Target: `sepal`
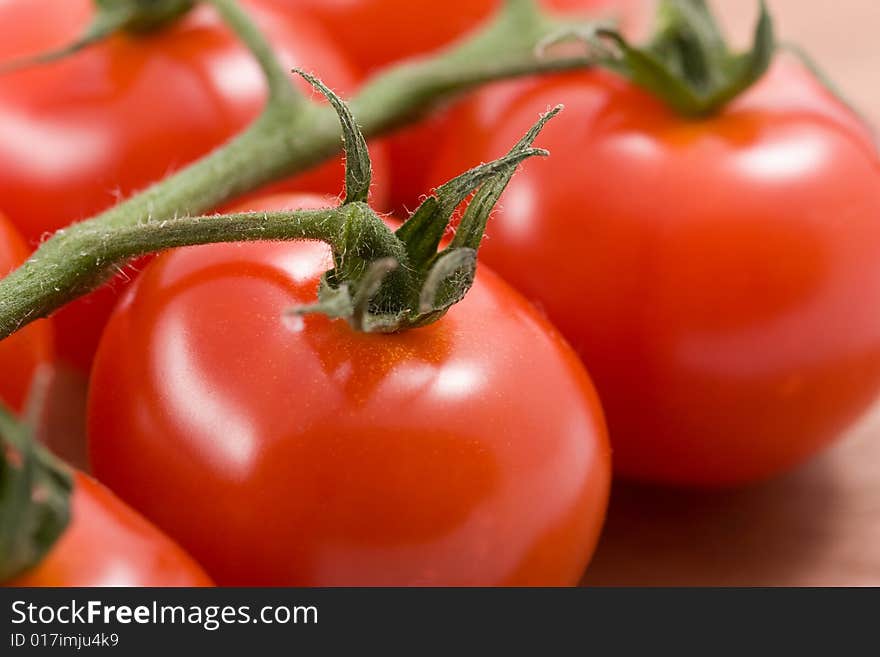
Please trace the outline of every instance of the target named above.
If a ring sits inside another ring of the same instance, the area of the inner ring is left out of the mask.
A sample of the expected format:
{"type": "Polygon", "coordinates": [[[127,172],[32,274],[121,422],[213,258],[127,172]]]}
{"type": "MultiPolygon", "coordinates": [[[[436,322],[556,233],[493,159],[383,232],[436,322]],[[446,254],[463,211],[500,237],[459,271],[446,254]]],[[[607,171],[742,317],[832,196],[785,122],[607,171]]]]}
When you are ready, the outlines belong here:
{"type": "Polygon", "coordinates": [[[37,443],[30,427],[20,422],[4,407],[0,406],[0,519],[0,583],[7,581],[37,565],[45,556],[64,532],[70,520],[70,498],[74,485],[69,470],[37,443]]]}
{"type": "Polygon", "coordinates": [[[489,216],[520,163],[531,157],[548,155],[547,151],[531,146],[546,122],[563,108],[558,106],[542,116],[526,134],[505,156],[467,171],[437,188],[396,232],[391,233],[382,219],[363,200],[368,192],[370,166],[366,143],[348,107],[337,95],[310,74],[295,70],[326,97],[339,116],[346,155],[346,182],[345,199],[337,209],[341,217],[339,234],[332,245],[334,268],[323,275],[319,285],[317,302],[287,310],[288,317],[319,313],[334,319],[345,319],[357,331],[391,333],[424,326],[440,319],[448,309],[463,299],[475,281],[477,254],[489,216]],[[437,252],[458,207],[472,194],[472,199],[464,213],[459,230],[446,248],[437,252]]]}

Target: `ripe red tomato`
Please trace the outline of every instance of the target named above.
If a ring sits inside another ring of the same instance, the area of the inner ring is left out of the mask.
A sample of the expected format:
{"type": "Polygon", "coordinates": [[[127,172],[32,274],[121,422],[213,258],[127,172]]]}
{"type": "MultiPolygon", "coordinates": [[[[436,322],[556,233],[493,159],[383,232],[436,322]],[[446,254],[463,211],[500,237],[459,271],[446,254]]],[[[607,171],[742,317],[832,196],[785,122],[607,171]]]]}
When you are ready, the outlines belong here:
{"type": "MultiPolygon", "coordinates": [[[[236,134],[255,117],[265,100],[265,86],[257,64],[206,4],[175,24],[144,38],[117,37],[58,62],[0,76],[0,161],[10,165],[0,167],[0,196],[7,214],[33,246],[46,234],[94,214],[204,154],[236,134]]],[[[74,40],[93,14],[93,0],[68,0],[59,12],[55,0],[10,0],[0,4],[0,62],[44,51],[74,40]]],[[[301,17],[284,16],[260,0],[245,1],[287,65],[301,64],[317,70],[329,85],[347,94],[353,90],[354,76],[349,65],[316,25],[301,17]]],[[[60,355],[82,369],[87,368],[116,295],[110,287],[58,313],[60,355]]],[[[295,180],[295,188],[338,194],[342,185],[341,159],[295,180]]],[[[382,151],[373,150],[378,170],[384,166],[382,151]]],[[[376,202],[381,204],[386,191],[376,188],[376,202]]],[[[304,90],[313,93],[303,81],[297,82],[304,90]]],[[[376,180],[383,181],[388,177],[379,173],[376,180]]]]}
{"type": "MultiPolygon", "coordinates": [[[[281,320],[285,309],[314,299],[319,275],[329,266],[329,251],[323,244],[298,242],[212,245],[169,252],[154,261],[120,302],[102,340],[93,374],[89,406],[90,457],[95,471],[111,488],[186,546],[220,584],[231,585],[415,585],[576,584],[591,555],[604,518],[610,475],[609,452],[600,408],[588,377],[574,354],[552,327],[492,272],[482,268],[468,297],[432,326],[395,335],[359,334],[342,322],[311,315],[293,326],[281,320]]],[[[269,199],[249,207],[258,209],[302,205],[301,198],[269,199]]]]}
{"type": "MultiPolygon", "coordinates": [[[[52,333],[49,321],[43,320],[31,324],[12,336],[0,341],[0,400],[17,411],[21,411],[35,370],[41,365],[51,362],[53,354],[52,333]]],[[[0,213],[0,279],[27,259],[28,251],[22,238],[7,219],[0,213]]]]}
{"type": "MultiPolygon", "coordinates": [[[[355,64],[363,77],[397,61],[434,51],[462,37],[488,19],[501,8],[502,0],[456,0],[444,2],[414,2],[406,0],[273,0],[278,5],[285,5],[316,20],[335,36],[339,46],[355,64]]],[[[431,191],[423,163],[431,161],[434,153],[454,125],[448,118],[448,113],[440,111],[433,114],[420,123],[404,129],[387,139],[392,171],[389,207],[398,210],[416,208],[420,198],[431,191]]],[[[628,31],[638,30],[647,20],[651,3],[647,0],[540,0],[543,7],[566,14],[617,18],[628,31]]]]}
{"type": "Polygon", "coordinates": [[[455,134],[440,156],[432,177],[437,181],[466,162],[488,160],[500,153],[528,116],[552,103],[566,103],[566,110],[537,140],[553,154],[542,164],[527,163],[510,185],[489,228],[482,257],[516,287],[538,303],[580,353],[595,379],[606,410],[617,472],[627,477],[674,484],[725,485],[757,480],[790,468],[839,436],[868,408],[880,389],[880,165],[866,129],[801,67],[779,61],[761,82],[715,116],[700,120],[683,120],[656,99],[605,72],[571,74],[530,84],[505,97],[486,93],[459,111],[455,134]]]}
{"type": "Polygon", "coordinates": [[[178,546],[137,513],[124,504],[107,489],[86,475],[77,472],[74,476],[70,525],[39,566],[8,582],[6,586],[37,587],[85,587],[108,586],[168,587],[211,586],[212,582],[200,567],[178,546]]]}

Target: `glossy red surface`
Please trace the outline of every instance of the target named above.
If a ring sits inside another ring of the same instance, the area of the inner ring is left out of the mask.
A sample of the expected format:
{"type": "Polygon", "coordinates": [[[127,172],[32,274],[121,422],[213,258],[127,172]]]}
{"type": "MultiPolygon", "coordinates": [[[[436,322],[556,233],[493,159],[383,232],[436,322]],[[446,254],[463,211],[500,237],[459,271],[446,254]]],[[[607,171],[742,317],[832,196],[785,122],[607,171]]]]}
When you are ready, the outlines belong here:
{"type": "Polygon", "coordinates": [[[511,184],[490,224],[482,258],[541,307],[580,353],[593,376],[607,412],[617,471],[628,478],[679,484],[720,485],[744,483],[786,470],[837,438],[865,412],[880,390],[880,239],[880,165],[866,129],[799,66],[780,61],[762,81],[715,118],[683,121],[651,97],[607,73],[580,73],[481,94],[457,114],[460,138],[448,141],[433,176],[438,181],[469,163],[499,156],[536,112],[561,102],[567,108],[542,134],[537,142],[552,152],[547,160],[527,163],[511,184]]]}
{"type": "MultiPolygon", "coordinates": [[[[296,323],[282,321],[283,310],[314,299],[318,277],[329,264],[328,248],[319,243],[267,243],[200,247],[166,253],[148,267],[118,307],[101,344],[93,376],[89,407],[90,454],[95,474],[189,549],[220,584],[313,585],[575,585],[590,557],[604,518],[610,475],[609,454],[601,411],[588,376],[561,337],[518,295],[487,269],[481,269],[471,294],[436,325],[393,336],[354,333],[346,323],[312,315],[296,323]]],[[[279,207],[276,198],[257,207],[279,207]]]]}
{"type": "Polygon", "coordinates": [[[171,587],[212,586],[211,580],[198,565],[179,547],[138,514],[130,509],[98,482],[81,473],[75,473],[71,524],[43,561],[37,567],[5,585],[29,587],[98,587],[104,586],[171,587]]]}

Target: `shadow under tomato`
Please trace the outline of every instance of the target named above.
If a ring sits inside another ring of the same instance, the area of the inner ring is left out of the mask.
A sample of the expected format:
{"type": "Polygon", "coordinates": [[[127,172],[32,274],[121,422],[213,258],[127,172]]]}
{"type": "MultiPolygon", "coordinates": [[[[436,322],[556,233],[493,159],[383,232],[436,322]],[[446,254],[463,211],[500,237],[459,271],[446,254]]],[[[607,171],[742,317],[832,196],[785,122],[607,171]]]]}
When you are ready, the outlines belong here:
{"type": "Polygon", "coordinates": [[[581,584],[596,586],[762,586],[809,585],[818,581],[814,571],[838,533],[836,515],[848,472],[835,467],[834,461],[825,455],[795,472],[767,483],[738,490],[716,491],[671,489],[620,482],[614,486],[605,530],[594,559],[581,584]]]}

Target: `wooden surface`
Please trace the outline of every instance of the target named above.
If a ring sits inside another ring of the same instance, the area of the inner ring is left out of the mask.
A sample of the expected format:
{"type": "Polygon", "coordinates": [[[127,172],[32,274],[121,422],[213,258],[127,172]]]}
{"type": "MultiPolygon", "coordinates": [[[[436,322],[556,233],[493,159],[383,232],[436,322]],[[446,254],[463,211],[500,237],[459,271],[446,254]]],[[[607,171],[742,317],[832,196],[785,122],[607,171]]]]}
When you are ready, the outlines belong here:
{"type": "MultiPolygon", "coordinates": [[[[880,586],[880,409],[845,440],[793,474],[764,485],[737,492],[701,494],[619,485],[615,488],[606,530],[584,583],[602,585],[742,585],[749,586],[804,585],[880,586]]],[[[768,0],[783,38],[804,44],[874,124],[880,126],[880,44],[875,35],[880,26],[880,0],[768,0]]],[[[721,0],[715,2],[740,42],[754,19],[756,2],[749,0],[721,0]]]]}
{"type": "Polygon", "coordinates": [[[733,492],[699,493],[616,485],[606,527],[599,549],[585,577],[585,583],[599,585],[709,585],[766,586],[789,585],[822,586],[880,586],[880,415],[876,414],[846,440],[792,474],[763,485],[733,492]]]}
{"type": "MultiPolygon", "coordinates": [[[[606,531],[584,583],[606,585],[880,585],[880,409],[846,440],[792,474],[768,484],[741,491],[709,494],[642,488],[622,484],[615,487],[606,531]]],[[[798,40],[815,54],[848,94],[876,123],[880,124],[880,45],[873,33],[880,28],[880,0],[769,0],[784,37],[798,40]]],[[[81,432],[82,382],[61,377],[58,384],[67,402],[52,409],[52,442],[74,460],[83,461],[81,432]]],[[[746,35],[755,13],[752,0],[722,0],[716,3],[739,36],[746,35]]]]}

